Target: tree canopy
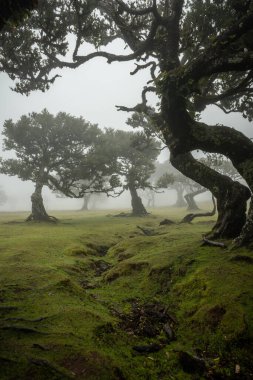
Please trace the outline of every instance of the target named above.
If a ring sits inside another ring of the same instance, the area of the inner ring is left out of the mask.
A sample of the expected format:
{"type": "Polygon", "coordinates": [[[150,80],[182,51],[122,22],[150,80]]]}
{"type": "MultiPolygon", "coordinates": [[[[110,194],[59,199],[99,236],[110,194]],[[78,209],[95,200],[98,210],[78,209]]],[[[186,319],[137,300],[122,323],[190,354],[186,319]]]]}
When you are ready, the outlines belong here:
{"type": "MultiPolygon", "coordinates": [[[[54,116],[44,109],[41,113],[33,113],[27,116],[23,116],[15,123],[11,120],[7,120],[4,124],[3,134],[4,138],[4,149],[15,152],[16,158],[7,159],[1,161],[1,173],[13,176],[17,176],[24,181],[31,180],[35,185],[35,192],[32,196],[32,213],[29,219],[48,219],[48,216],[44,208],[41,193],[42,189],[45,185],[54,190],[57,189],[67,192],[74,181],[77,174],[76,169],[85,158],[87,154],[94,144],[100,133],[100,131],[98,127],[87,122],[82,118],[73,117],[65,113],[61,112],[54,116]]],[[[91,168],[83,166],[83,177],[85,176],[88,181],[94,183],[94,178],[95,172],[91,173],[91,168]]],[[[89,183],[88,187],[93,186],[89,183]]]]}
{"type": "Polygon", "coordinates": [[[171,152],[171,162],[180,171],[211,191],[217,197],[219,218],[223,222],[217,224],[216,236],[238,236],[237,245],[244,244],[253,240],[253,204],[250,208],[247,220],[245,224],[246,201],[250,196],[250,191],[245,187],[219,174],[193,158],[191,152],[196,149],[223,154],[229,158],[252,190],[253,186],[253,143],[246,136],[234,129],[220,125],[208,125],[199,121],[199,114],[211,103],[226,112],[239,112],[248,119],[252,119],[253,48],[252,44],[253,26],[253,0],[202,0],[163,0],[117,1],[90,0],[62,1],[41,1],[39,9],[35,11],[26,23],[19,27],[13,39],[8,30],[3,32],[0,39],[1,53],[0,69],[8,73],[12,79],[16,80],[16,90],[24,94],[37,89],[46,90],[57,77],[54,70],[66,67],[76,68],[97,57],[104,57],[109,63],[136,60],[135,75],[141,70],[150,70],[150,81],[143,90],[141,103],[130,107],[120,106],[120,110],[142,112],[149,116],[157,126],[171,152]],[[110,52],[110,43],[120,38],[128,47],[127,51],[117,54],[110,52]],[[159,106],[155,109],[149,106],[146,95],[152,91],[159,97],[159,106]],[[94,47],[94,51],[86,55],[83,46],[87,43],[94,47]],[[68,38],[70,34],[74,37],[75,43],[68,38]],[[229,223],[225,222],[229,213],[229,223]]]}
{"type": "Polygon", "coordinates": [[[150,179],[151,174],[154,172],[156,159],[160,152],[160,143],[153,138],[148,136],[143,132],[128,132],[120,130],[116,130],[108,129],[104,134],[100,140],[100,144],[98,144],[96,149],[95,154],[99,156],[108,154],[111,156],[110,163],[110,172],[114,171],[115,179],[115,186],[119,187],[119,192],[121,193],[126,190],[129,190],[131,195],[132,211],[134,215],[145,215],[147,212],[144,207],[140,198],[137,193],[137,189],[142,189],[151,188],[152,186],[150,179]]]}
{"type": "Polygon", "coordinates": [[[13,28],[16,24],[21,22],[30,12],[33,9],[38,5],[38,0],[2,0],[1,2],[0,19],[0,30],[6,25],[13,26],[13,28]]]}

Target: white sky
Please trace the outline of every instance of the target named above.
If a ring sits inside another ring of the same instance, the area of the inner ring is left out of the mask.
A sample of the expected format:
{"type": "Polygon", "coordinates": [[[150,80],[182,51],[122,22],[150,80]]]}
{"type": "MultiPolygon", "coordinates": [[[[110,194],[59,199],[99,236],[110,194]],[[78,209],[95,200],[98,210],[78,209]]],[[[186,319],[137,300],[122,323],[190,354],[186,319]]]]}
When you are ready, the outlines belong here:
{"type": "MultiPolygon", "coordinates": [[[[143,71],[135,76],[128,75],[134,68],[134,63],[113,63],[108,65],[104,59],[96,59],[75,70],[66,69],[61,71],[62,77],[57,79],[48,91],[44,93],[40,91],[32,92],[28,97],[11,91],[13,83],[6,74],[0,74],[0,130],[2,131],[4,121],[11,118],[15,121],[19,119],[21,115],[33,112],[39,112],[46,107],[53,114],[63,111],[76,116],[82,116],[87,120],[93,123],[97,123],[101,127],[110,127],[116,129],[130,129],[125,123],[130,114],[116,111],[115,105],[124,105],[133,106],[141,101],[141,90],[148,78],[147,74],[143,71]]],[[[33,190],[33,185],[29,182],[23,182],[17,178],[0,175],[0,184],[7,193],[10,201],[5,205],[1,206],[1,210],[8,209],[13,206],[18,209],[29,209],[30,205],[30,196],[33,190]]],[[[64,207],[77,208],[81,205],[81,200],[77,200],[55,199],[45,188],[44,192],[46,202],[50,208],[59,208],[64,207]]],[[[2,137],[0,136],[0,148],[2,148],[2,137]]]]}
{"type": "MultiPolygon", "coordinates": [[[[111,127],[117,129],[129,129],[125,122],[129,114],[117,111],[115,105],[133,106],[140,102],[142,88],[149,78],[145,69],[134,76],[128,74],[135,68],[132,62],[107,64],[105,60],[100,58],[89,62],[76,70],[66,69],[61,71],[62,78],[58,78],[48,91],[44,93],[37,91],[27,97],[11,91],[12,81],[4,74],[0,74],[0,131],[5,120],[11,118],[15,121],[22,115],[33,111],[38,112],[45,108],[54,115],[61,110],[76,116],[82,116],[90,122],[99,124],[100,127],[111,127]]],[[[9,202],[0,209],[9,209],[13,206],[18,209],[30,209],[30,196],[33,190],[33,186],[30,182],[25,183],[13,177],[12,178],[0,175],[0,184],[9,196],[9,202]]],[[[238,129],[252,138],[253,134],[252,126],[247,121],[236,114],[225,116],[217,107],[210,107],[203,116],[203,121],[212,124],[221,123],[238,129]]],[[[82,200],[59,200],[50,195],[49,191],[45,190],[46,204],[52,209],[65,207],[78,208],[82,200]]]]}

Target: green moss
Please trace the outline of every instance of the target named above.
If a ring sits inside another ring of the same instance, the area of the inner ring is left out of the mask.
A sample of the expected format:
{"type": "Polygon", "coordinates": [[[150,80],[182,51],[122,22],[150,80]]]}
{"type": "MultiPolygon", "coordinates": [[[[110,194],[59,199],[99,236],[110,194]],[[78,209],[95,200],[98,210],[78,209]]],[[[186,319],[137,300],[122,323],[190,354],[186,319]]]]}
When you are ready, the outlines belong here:
{"type": "Polygon", "coordinates": [[[154,214],[144,218],[114,218],[98,212],[85,214],[53,213],[62,220],[56,225],[21,223],[24,214],[2,214],[0,229],[1,236],[0,253],[1,276],[0,281],[0,378],[4,380],[16,378],[60,379],[70,378],[85,379],[196,379],[196,375],[184,372],[179,361],[179,350],[203,356],[208,364],[209,373],[232,376],[236,364],[240,364],[242,376],[247,377],[250,371],[250,360],[252,353],[253,312],[252,308],[253,288],[251,252],[241,248],[236,253],[214,247],[200,247],[201,235],[212,227],[204,219],[189,225],[159,226],[159,221],[167,217],[176,221],[180,220],[184,212],[169,208],[161,210],[154,210],[154,214]],[[159,303],[164,306],[175,322],[171,323],[177,339],[157,352],[142,355],[135,352],[132,346],[156,343],[165,338],[163,330],[157,337],[139,336],[125,331],[119,324],[125,314],[129,314],[134,303],[140,305],[159,303]],[[144,237],[137,228],[138,225],[154,229],[158,235],[144,237]]]}

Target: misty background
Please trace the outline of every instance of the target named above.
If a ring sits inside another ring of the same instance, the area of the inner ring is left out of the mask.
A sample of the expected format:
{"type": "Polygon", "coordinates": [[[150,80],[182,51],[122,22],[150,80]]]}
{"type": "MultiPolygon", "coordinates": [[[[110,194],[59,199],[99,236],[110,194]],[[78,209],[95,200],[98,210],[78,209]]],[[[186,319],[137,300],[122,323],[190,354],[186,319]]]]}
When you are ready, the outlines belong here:
{"type": "MultiPolygon", "coordinates": [[[[89,62],[77,69],[65,69],[58,71],[62,77],[57,79],[50,89],[44,93],[40,91],[33,92],[28,96],[19,94],[11,90],[14,84],[5,73],[0,73],[0,132],[2,132],[4,120],[11,119],[15,122],[23,115],[33,112],[40,112],[45,108],[54,115],[62,111],[74,116],[80,116],[94,124],[98,124],[102,128],[109,128],[127,130],[133,129],[125,124],[130,114],[116,111],[115,105],[133,106],[141,102],[141,92],[143,87],[150,78],[148,71],[144,70],[133,76],[129,74],[135,68],[134,63],[128,62],[107,64],[105,59],[99,58],[89,62]]],[[[17,178],[4,175],[0,175],[0,186],[7,196],[7,202],[0,206],[0,211],[28,211],[31,207],[30,197],[35,186],[29,181],[24,182],[17,178]]],[[[213,105],[203,113],[202,120],[212,125],[219,123],[235,128],[253,139],[252,125],[246,120],[234,113],[227,115],[213,105]]],[[[57,198],[46,186],[43,191],[43,197],[46,208],[53,210],[79,210],[82,205],[82,199],[57,198]]],[[[101,209],[116,208],[130,208],[130,197],[127,192],[118,198],[114,198],[103,196],[101,200],[97,202],[96,207],[101,209]]],[[[168,190],[155,196],[157,206],[170,206],[176,201],[176,190],[168,190]]],[[[0,155],[5,158],[10,157],[10,153],[2,150],[3,137],[0,133],[0,155]]],[[[158,161],[163,162],[169,158],[169,150],[163,150],[158,161]]],[[[196,198],[200,201],[210,199],[210,194],[206,193],[196,198]]],[[[151,104],[155,105],[157,99],[150,97],[151,104]]],[[[142,202],[146,205],[147,201],[144,197],[142,202]]]]}

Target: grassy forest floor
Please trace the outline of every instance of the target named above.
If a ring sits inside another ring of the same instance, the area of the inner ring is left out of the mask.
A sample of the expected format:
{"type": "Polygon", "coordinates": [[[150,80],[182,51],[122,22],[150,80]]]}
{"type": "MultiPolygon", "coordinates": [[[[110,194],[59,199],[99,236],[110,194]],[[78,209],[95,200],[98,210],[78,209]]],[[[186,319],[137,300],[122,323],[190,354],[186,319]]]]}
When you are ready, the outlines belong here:
{"type": "Polygon", "coordinates": [[[174,224],[166,226],[158,226],[165,217],[177,222],[185,215],[185,210],[169,208],[153,210],[146,218],[114,217],[115,211],[93,212],[54,212],[61,222],[54,224],[22,222],[28,214],[20,213],[1,213],[0,221],[0,380],[41,379],[45,380],[84,379],[112,380],[203,379],[253,379],[253,251],[248,249],[232,250],[201,245],[201,236],[212,228],[214,218],[199,218],[191,224],[174,224]],[[137,226],[150,230],[151,236],[146,236],[137,226]]]}

